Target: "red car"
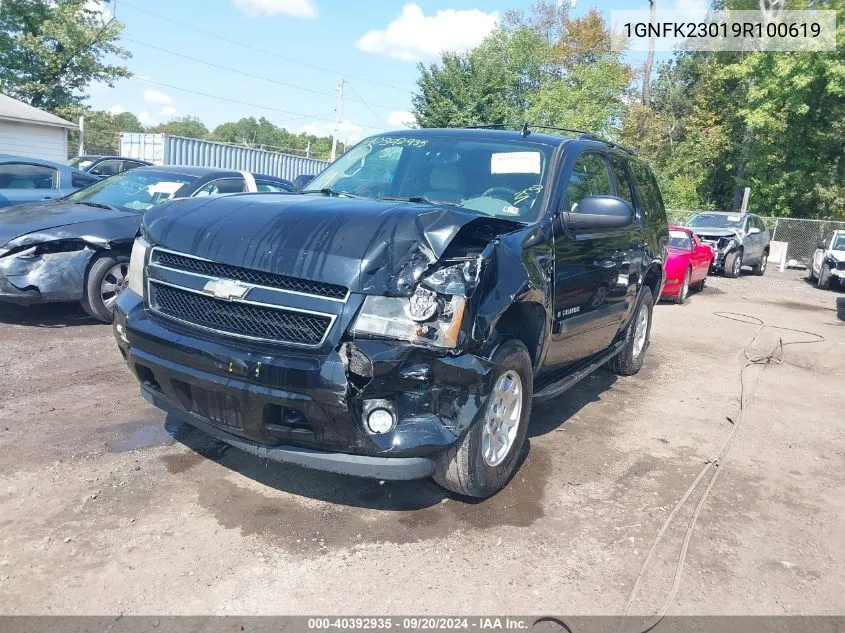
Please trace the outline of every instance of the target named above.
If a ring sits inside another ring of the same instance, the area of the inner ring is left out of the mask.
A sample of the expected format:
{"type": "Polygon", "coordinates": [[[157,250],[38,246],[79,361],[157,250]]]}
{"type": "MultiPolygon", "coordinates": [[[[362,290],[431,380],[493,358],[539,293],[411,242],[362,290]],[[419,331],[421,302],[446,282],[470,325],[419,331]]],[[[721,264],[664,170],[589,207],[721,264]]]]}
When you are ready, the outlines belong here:
{"type": "Polygon", "coordinates": [[[673,299],[676,303],[681,304],[686,300],[690,289],[702,290],[711,264],[714,258],[714,254],[711,248],[703,244],[695,233],[685,227],[669,226],[669,240],[668,256],[665,268],[666,280],[661,297],[663,299],[673,299]]]}

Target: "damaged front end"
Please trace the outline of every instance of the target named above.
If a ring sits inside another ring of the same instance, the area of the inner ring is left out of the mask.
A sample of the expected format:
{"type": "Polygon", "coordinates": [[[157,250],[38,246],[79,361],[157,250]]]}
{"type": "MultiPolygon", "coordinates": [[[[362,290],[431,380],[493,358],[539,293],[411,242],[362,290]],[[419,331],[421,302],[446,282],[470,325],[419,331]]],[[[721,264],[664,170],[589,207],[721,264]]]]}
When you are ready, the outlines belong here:
{"type": "Polygon", "coordinates": [[[12,241],[0,250],[0,301],[25,305],[44,302],[63,302],[79,301],[82,297],[85,274],[90,261],[97,249],[92,243],[79,238],[42,234],[32,234],[12,241]]]}

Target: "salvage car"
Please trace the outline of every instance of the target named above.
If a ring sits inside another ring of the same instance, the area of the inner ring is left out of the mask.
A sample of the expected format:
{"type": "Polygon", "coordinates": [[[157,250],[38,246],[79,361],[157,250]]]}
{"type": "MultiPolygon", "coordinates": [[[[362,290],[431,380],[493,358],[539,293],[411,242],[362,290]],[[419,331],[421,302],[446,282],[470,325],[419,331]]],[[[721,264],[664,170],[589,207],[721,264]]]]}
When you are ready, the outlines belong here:
{"type": "Polygon", "coordinates": [[[841,285],[845,284],[845,231],[839,230],[833,232],[819,242],[807,269],[809,281],[815,281],[819,289],[829,289],[833,281],[841,285]]]}
{"type": "Polygon", "coordinates": [[[32,158],[0,154],[0,208],[36,201],[57,199],[97,181],[97,177],[63,164],[32,158]]]}
{"type": "Polygon", "coordinates": [[[766,269],[770,248],[770,234],[762,219],[758,215],[724,212],[708,212],[695,213],[686,223],[686,227],[693,229],[703,242],[712,247],[715,256],[712,265],[712,272],[723,272],[726,277],[733,278],[739,277],[743,266],[750,266],[754,274],[763,275],[766,269]]]}
{"type": "Polygon", "coordinates": [[[683,304],[687,299],[690,289],[698,291],[703,290],[710,267],[714,258],[714,251],[708,246],[704,245],[696,234],[689,229],[676,226],[669,226],[669,242],[668,255],[665,266],[666,279],[661,298],[673,300],[676,304],[683,304]]]}
{"type": "Polygon", "coordinates": [[[289,181],[269,176],[210,168],[186,167],[141,167],[95,183],[60,200],[26,204],[0,210],[0,301],[25,305],[36,303],[80,301],[89,316],[111,323],[115,301],[126,285],[130,251],[144,211],[173,198],[253,191],[291,191],[289,181]]]}
{"type": "Polygon", "coordinates": [[[152,163],[137,159],[133,159],[117,156],[91,155],[82,155],[69,160],[67,164],[73,167],[91,174],[102,177],[106,177],[139,167],[152,165],[152,163]]]}
{"type": "Polygon", "coordinates": [[[206,201],[185,198],[148,211],[132,251],[128,290],[117,299],[115,338],[146,399],[161,409],[223,441],[261,457],[339,473],[384,479],[434,478],[442,486],[461,495],[487,497],[504,487],[520,463],[533,401],[555,397],[604,364],[622,376],[640,370],[649,344],[653,305],[662,290],[668,235],[664,205],[652,172],[631,152],[591,136],[542,133],[526,126],[522,129],[429,129],[377,135],[360,142],[308,184],[305,191],[291,196],[237,195],[206,201]]]}

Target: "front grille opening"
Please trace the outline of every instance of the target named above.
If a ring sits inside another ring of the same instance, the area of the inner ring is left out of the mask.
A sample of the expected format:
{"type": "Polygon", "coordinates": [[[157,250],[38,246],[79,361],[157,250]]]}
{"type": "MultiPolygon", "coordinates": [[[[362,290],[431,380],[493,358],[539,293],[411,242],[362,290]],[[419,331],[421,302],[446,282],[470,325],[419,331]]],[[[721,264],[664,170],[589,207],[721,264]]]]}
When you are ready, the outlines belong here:
{"type": "Polygon", "coordinates": [[[321,343],[332,321],[330,316],[296,312],[280,308],[273,308],[244,303],[225,301],[164,285],[151,283],[151,303],[154,309],[167,316],[224,333],[258,339],[315,346],[321,343]]]}
{"type": "Polygon", "coordinates": [[[142,385],[150,389],[158,392],[162,391],[161,385],[157,382],[153,373],[149,368],[135,362],[134,368],[137,376],[142,385]]]}
{"type": "Polygon", "coordinates": [[[257,285],[333,299],[342,300],[346,298],[348,291],[346,287],[334,284],[313,281],[272,273],[204,260],[160,250],[154,250],[153,263],[173,269],[207,275],[213,277],[237,280],[257,285]]]}
{"type": "Polygon", "coordinates": [[[314,433],[313,429],[302,412],[290,407],[272,404],[266,404],[263,409],[263,425],[270,436],[283,441],[309,441],[314,439],[314,433]]]}

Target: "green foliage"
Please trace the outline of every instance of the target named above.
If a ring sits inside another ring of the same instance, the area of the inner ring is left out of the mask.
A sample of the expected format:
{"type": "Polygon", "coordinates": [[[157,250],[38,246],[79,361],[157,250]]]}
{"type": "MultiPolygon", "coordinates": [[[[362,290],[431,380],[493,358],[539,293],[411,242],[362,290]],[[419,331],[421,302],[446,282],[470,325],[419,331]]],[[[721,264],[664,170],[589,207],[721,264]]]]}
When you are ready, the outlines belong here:
{"type": "Polygon", "coordinates": [[[39,108],[50,110],[82,103],[85,99],[84,91],[91,82],[101,82],[111,86],[117,79],[131,75],[125,66],[106,63],[107,58],[127,59],[130,54],[117,44],[124,25],[115,20],[106,21],[101,12],[92,10],[86,0],[3,0],[0,15],[0,83],[7,94],[39,108]]]}
{"type": "MultiPolygon", "coordinates": [[[[327,160],[330,158],[332,141],[330,137],[319,137],[302,133],[296,134],[277,126],[263,117],[257,119],[251,117],[243,118],[236,122],[227,122],[216,127],[211,136],[213,140],[263,149],[305,155],[308,151],[311,157],[327,160]]],[[[338,153],[345,151],[344,143],[338,142],[338,153]]]]}
{"type": "Polygon", "coordinates": [[[196,117],[190,116],[183,116],[164,123],[159,124],[148,129],[147,132],[172,135],[198,139],[207,139],[210,133],[208,129],[202,121],[196,117]]]}

